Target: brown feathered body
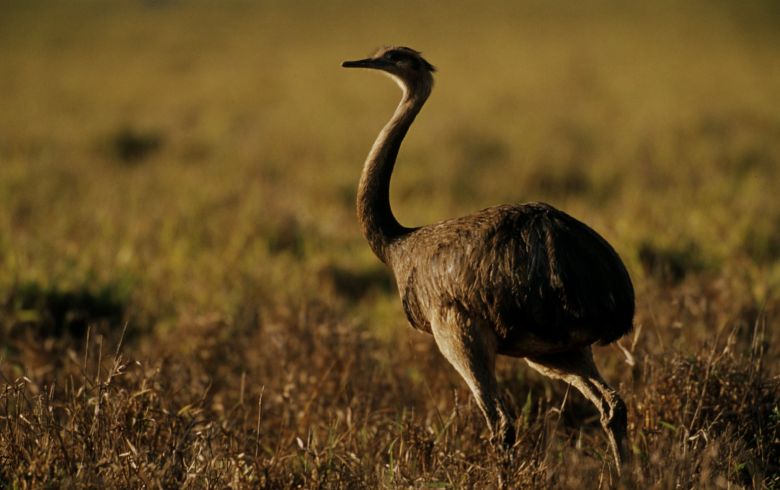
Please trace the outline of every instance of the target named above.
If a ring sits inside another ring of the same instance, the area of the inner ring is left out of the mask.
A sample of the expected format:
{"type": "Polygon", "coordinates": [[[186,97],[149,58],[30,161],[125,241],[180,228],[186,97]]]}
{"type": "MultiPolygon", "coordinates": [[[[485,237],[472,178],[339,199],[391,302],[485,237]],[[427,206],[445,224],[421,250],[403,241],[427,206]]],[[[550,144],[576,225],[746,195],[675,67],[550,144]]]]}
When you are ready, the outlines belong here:
{"type": "Polygon", "coordinates": [[[391,242],[387,259],[394,273],[407,317],[414,327],[430,333],[431,315],[435,315],[438,309],[456,306],[470,317],[482,319],[493,326],[499,340],[499,352],[520,356],[565,350],[577,345],[606,344],[622,336],[631,329],[634,310],[633,288],[628,273],[613,248],[590,227],[543,202],[492,207],[470,215],[411,230],[407,230],[391,242]]]}

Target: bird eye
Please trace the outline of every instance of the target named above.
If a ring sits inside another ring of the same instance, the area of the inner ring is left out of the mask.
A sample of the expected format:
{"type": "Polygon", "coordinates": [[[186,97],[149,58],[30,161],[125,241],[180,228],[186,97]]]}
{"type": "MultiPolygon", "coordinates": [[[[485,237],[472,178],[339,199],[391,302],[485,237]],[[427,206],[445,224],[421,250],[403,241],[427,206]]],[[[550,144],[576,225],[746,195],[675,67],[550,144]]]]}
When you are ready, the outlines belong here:
{"type": "Polygon", "coordinates": [[[384,57],[388,60],[393,62],[398,60],[399,58],[398,53],[394,51],[390,51],[386,53],[385,53],[384,57]]]}

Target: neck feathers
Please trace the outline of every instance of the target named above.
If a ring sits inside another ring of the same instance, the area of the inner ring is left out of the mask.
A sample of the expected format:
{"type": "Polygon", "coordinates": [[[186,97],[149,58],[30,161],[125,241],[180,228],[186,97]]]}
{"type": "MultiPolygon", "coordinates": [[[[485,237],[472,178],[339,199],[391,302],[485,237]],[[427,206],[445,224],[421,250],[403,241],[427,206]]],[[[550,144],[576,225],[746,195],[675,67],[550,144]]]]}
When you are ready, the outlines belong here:
{"type": "Polygon", "coordinates": [[[411,85],[396,79],[403,91],[403,97],[392,117],[379,134],[365,162],[358,189],[357,206],[358,217],[363,234],[375,255],[384,262],[388,263],[388,249],[393,240],[405,234],[408,230],[397,221],[391,210],[389,195],[390,179],[401,144],[409,128],[432,90],[432,77],[427,72],[418,83],[411,85]]]}

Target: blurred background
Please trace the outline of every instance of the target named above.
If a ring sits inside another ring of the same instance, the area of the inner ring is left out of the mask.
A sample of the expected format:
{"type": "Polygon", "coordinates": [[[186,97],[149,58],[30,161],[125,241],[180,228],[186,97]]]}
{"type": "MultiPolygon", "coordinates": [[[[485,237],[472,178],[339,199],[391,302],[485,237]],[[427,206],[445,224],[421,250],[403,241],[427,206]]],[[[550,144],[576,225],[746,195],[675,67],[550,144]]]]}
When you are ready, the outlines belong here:
{"type": "Polygon", "coordinates": [[[385,43],[419,48],[438,69],[436,90],[403,147],[392,188],[395,213],[408,226],[429,223],[499,203],[544,200],[591,224],[614,243],[642,287],[644,273],[681,280],[688,272],[748,275],[759,303],[780,280],[780,202],[777,198],[780,121],[780,11],[774,2],[653,2],[651,6],[618,2],[515,2],[427,4],[336,2],[79,2],[3,2],[0,30],[0,163],[0,255],[3,260],[0,297],[23,285],[68,291],[108,286],[142,327],[160,326],[187,310],[231,313],[253,295],[309,287],[322,279],[322,268],[373,271],[378,266],[359,233],[354,216],[355,185],[367,150],[398,101],[398,88],[372,73],[343,71],[340,61],[362,57],[385,43]]]}
{"type": "MultiPolygon", "coordinates": [[[[387,347],[435,356],[430,339],[408,329],[392,280],[361,238],[353,209],[357,182],[366,153],[400,97],[396,85],[371,72],[341,70],[340,61],[364,57],[380,45],[399,44],[418,49],[437,69],[435,90],[404,143],[391,187],[395,215],[407,226],[422,225],[501,203],[543,200],[588,223],[612,243],[628,265],[637,289],[637,335],[625,343],[635,355],[692,351],[730,335],[738,345],[751,346],[756,324],[776,321],[780,306],[780,4],[772,1],[621,1],[373,2],[227,2],[151,1],[0,1],[0,348],[0,371],[8,382],[23,375],[39,382],[55,379],[69,357],[81,359],[88,329],[115,341],[126,324],[125,352],[140,359],[189,358],[194,379],[249,376],[256,396],[260,386],[272,386],[278,369],[306,372],[316,356],[339,357],[316,341],[297,355],[291,346],[303,338],[312,316],[334,318],[358,347],[365,345],[380,377],[401,370],[402,386],[418,386],[432,368],[458,391],[463,389],[443,361],[392,360],[387,347]],[[270,338],[280,346],[275,359],[259,360],[270,338]]],[[[209,393],[209,410],[237,397],[238,380],[209,393]]],[[[427,406],[425,389],[417,390],[385,404],[427,406]]],[[[621,373],[621,358],[610,348],[604,355],[607,374],[621,373]]],[[[448,392],[441,392],[437,408],[451,402],[448,392]]],[[[511,379],[527,376],[503,367],[511,379]]]]}

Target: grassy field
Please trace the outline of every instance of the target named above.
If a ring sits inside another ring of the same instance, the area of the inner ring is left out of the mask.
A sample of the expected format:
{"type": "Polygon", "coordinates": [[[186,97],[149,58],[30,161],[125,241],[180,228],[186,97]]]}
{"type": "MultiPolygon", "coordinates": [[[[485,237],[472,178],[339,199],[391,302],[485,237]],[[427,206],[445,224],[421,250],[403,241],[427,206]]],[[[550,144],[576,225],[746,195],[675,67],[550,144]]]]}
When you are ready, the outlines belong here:
{"type": "Polygon", "coordinates": [[[528,2],[395,4],[390,2],[0,2],[0,488],[117,487],[126,488],[491,488],[503,481],[514,488],[780,488],[780,182],[780,9],[771,1],[740,2],[528,2]],[[501,387],[517,420],[519,442],[509,456],[491,451],[482,417],[462,380],[439,354],[432,338],[408,327],[391,279],[360,236],[354,209],[356,183],[366,152],[400,96],[396,86],[375,74],[341,70],[340,63],[392,42],[416,47],[438,68],[436,88],[401,151],[391,193],[396,214],[404,225],[420,225],[505,202],[544,200],[590,224],[616,247],[632,274],[638,296],[635,332],[615,346],[596,349],[596,362],[629,405],[629,431],[634,457],[620,478],[612,466],[596,412],[577,392],[533,373],[518,359],[499,361],[501,387]]]}

